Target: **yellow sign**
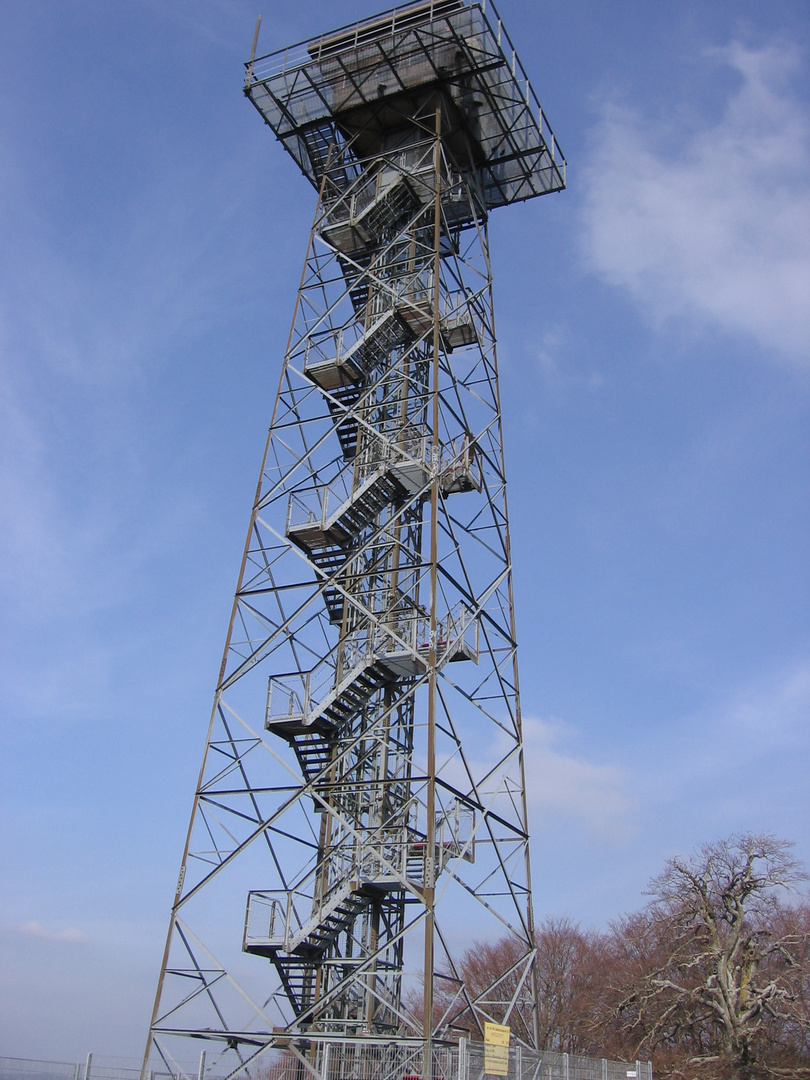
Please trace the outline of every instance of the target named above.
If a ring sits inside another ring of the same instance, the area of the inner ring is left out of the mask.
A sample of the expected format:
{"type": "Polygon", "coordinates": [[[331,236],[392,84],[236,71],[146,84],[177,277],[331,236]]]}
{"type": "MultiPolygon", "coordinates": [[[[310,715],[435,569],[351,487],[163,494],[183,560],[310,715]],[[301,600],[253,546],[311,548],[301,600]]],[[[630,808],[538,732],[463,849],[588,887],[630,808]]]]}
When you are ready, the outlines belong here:
{"type": "Polygon", "coordinates": [[[484,1070],[488,1075],[503,1077],[508,1076],[510,1033],[510,1026],[489,1023],[485,1023],[484,1040],[484,1070]]]}

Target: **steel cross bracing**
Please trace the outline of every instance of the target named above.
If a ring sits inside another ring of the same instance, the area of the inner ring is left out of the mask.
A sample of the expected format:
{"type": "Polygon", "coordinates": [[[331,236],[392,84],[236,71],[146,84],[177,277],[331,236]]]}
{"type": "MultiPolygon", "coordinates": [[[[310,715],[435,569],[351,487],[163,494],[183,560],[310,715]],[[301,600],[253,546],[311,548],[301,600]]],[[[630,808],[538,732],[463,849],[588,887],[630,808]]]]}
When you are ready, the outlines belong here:
{"type": "MultiPolygon", "coordinates": [[[[317,158],[318,202],[247,540],[171,920],[145,1063],[162,1070],[190,1057],[188,1039],[207,1046],[218,1075],[264,1062],[268,1050],[339,1038],[393,1041],[427,1052],[421,1075],[430,1075],[433,1045],[492,1019],[509,1024],[525,1046],[536,1043],[536,996],[525,783],[517,673],[511,567],[487,225],[495,173],[482,167],[482,147],[460,117],[457,92],[434,75],[371,103],[357,99],[358,47],[342,32],[309,47],[303,64],[334,83],[334,66],[352,74],[350,101],[329,122],[297,130],[296,150],[317,158]],[[512,970],[472,1001],[459,978],[458,958],[473,939],[508,935],[524,945],[512,970]]],[[[465,17],[482,9],[448,1],[403,9],[398,31],[382,22],[389,62],[407,52],[412,38],[443,40],[437,7],[465,17]]],[[[264,113],[269,86],[253,73],[246,88],[264,113]]],[[[551,157],[539,120],[535,124],[539,158],[551,157]]],[[[363,31],[378,46],[377,20],[363,31]]],[[[284,85],[304,77],[284,69],[284,85]]]]}

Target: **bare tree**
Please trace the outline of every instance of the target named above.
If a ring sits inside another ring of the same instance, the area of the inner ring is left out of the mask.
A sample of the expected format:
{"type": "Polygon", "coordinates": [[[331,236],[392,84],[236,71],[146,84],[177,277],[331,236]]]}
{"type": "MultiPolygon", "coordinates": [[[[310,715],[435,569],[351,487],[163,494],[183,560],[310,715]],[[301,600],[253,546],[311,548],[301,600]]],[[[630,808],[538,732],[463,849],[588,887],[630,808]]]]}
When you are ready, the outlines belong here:
{"type": "Polygon", "coordinates": [[[803,1075],[810,1076],[810,903],[806,900],[799,905],[782,908],[777,914],[772,927],[773,940],[781,945],[772,955],[772,969],[783,991],[778,1002],[773,1003],[760,1030],[761,1041],[770,1048],[768,1059],[780,1075],[800,1075],[795,1070],[798,1063],[805,1063],[803,1075]]]}
{"type": "Polygon", "coordinates": [[[543,1049],[574,1053],[593,1052],[592,1033],[595,1017],[601,1014],[604,983],[610,957],[609,943],[606,936],[593,931],[584,931],[567,917],[545,919],[536,932],[536,965],[539,995],[540,1029],[540,1045],[543,1049]]]}
{"type": "MultiPolygon", "coordinates": [[[[536,929],[534,961],[539,991],[540,1048],[624,1060],[652,1056],[657,1076],[677,1080],[753,1080],[761,1077],[810,1080],[810,899],[789,903],[791,890],[807,876],[791,853],[792,845],[766,834],[743,834],[700,847],[691,859],[672,859],[651,883],[645,908],[612,924],[608,933],[585,931],[567,918],[549,918],[536,929]]],[[[465,1032],[480,1039],[483,1020],[509,1021],[517,1038],[532,1041],[532,1018],[509,1008],[526,973],[526,946],[509,935],[495,942],[475,942],[464,952],[456,969],[440,973],[434,1003],[434,1024],[442,1025],[448,1037],[465,1032]]],[[[421,996],[411,1004],[417,1016],[421,996]]]]}
{"type": "Polygon", "coordinates": [[[638,1052],[691,1047],[695,1061],[712,1062],[741,1080],[765,1074],[761,1051],[765,1031],[790,1020],[801,1028],[803,1021],[796,1003],[803,990],[797,984],[798,952],[807,947],[807,926],[787,930],[781,897],[807,875],[789,852],[792,845],[766,834],[743,834],[700,847],[692,860],[672,859],[651,885],[652,900],[646,911],[623,921],[613,931],[624,945],[622,990],[615,1012],[625,1036],[635,1036],[638,1052]]]}

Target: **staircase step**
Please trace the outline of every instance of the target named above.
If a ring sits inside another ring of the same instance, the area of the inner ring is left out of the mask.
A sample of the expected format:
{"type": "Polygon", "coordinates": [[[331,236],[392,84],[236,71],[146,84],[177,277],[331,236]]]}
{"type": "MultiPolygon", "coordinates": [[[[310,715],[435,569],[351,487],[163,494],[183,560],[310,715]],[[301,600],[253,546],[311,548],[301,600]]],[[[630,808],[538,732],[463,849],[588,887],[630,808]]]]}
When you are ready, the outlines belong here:
{"type": "MultiPolygon", "coordinates": [[[[331,415],[338,421],[336,429],[343,454],[345,460],[352,460],[356,454],[359,425],[357,417],[350,413],[346,413],[330,398],[328,405],[331,415]]],[[[348,409],[353,408],[359,400],[362,392],[360,383],[346,385],[331,392],[331,397],[348,409]]]]}

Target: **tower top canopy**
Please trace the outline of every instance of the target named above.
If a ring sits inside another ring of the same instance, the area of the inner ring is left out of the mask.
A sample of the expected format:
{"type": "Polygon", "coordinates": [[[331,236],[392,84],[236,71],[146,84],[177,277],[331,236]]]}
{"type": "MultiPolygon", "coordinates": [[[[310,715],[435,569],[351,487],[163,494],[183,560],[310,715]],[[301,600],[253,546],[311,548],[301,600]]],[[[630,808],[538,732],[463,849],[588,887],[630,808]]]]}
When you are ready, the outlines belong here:
{"type": "Polygon", "coordinates": [[[248,62],[245,92],[310,181],[318,187],[331,154],[340,153],[343,165],[381,155],[405,138],[437,98],[443,103],[443,142],[458,171],[474,171],[487,210],[562,189],[565,185],[565,160],[513,46],[493,5],[487,0],[434,0],[391,9],[382,14],[248,62]]]}

